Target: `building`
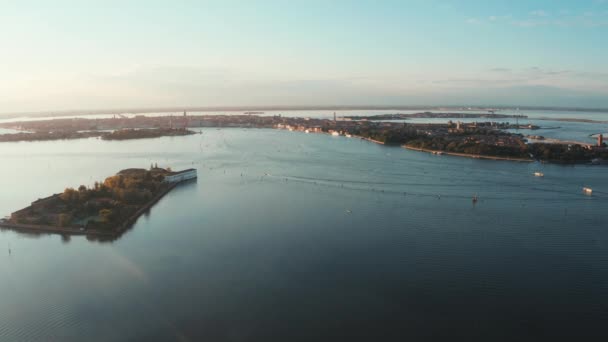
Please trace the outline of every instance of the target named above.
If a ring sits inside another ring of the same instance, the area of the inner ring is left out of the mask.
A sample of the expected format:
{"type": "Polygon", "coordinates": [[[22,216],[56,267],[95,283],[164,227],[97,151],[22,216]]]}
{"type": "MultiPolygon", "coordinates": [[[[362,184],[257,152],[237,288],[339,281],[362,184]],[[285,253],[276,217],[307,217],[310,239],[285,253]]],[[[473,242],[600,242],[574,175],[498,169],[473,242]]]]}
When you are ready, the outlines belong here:
{"type": "Polygon", "coordinates": [[[188,169],[181,171],[177,172],[173,172],[168,175],[164,177],[164,182],[175,183],[197,178],[197,170],[195,169],[188,169]]]}
{"type": "Polygon", "coordinates": [[[598,137],[597,142],[597,146],[599,147],[603,147],[603,134],[599,134],[598,137]]]}

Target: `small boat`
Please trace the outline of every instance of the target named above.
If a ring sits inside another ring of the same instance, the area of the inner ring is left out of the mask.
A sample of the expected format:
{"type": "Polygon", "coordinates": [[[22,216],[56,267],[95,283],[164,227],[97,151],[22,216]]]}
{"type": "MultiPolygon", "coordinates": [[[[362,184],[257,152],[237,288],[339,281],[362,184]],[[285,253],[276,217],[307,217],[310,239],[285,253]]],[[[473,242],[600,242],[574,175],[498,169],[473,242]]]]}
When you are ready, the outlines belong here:
{"type": "Polygon", "coordinates": [[[309,134],[307,133],[309,133],[311,132],[307,129],[306,128],[305,133],[309,134]]]}
{"type": "Polygon", "coordinates": [[[534,172],[534,176],[539,177],[544,177],[544,173],[540,172],[536,171],[538,172],[534,172]]]}
{"type": "Polygon", "coordinates": [[[347,138],[351,138],[353,136],[351,134],[347,134],[345,135],[347,138]]]}
{"type": "Polygon", "coordinates": [[[586,195],[591,195],[593,191],[591,188],[587,187],[583,187],[583,193],[588,194],[586,195]]]}
{"type": "Polygon", "coordinates": [[[340,135],[339,132],[335,131],[334,131],[330,134],[333,136],[339,136],[340,135]]]}
{"type": "Polygon", "coordinates": [[[478,199],[478,196],[476,195],[474,195],[472,199],[473,204],[477,203],[478,199]]]}

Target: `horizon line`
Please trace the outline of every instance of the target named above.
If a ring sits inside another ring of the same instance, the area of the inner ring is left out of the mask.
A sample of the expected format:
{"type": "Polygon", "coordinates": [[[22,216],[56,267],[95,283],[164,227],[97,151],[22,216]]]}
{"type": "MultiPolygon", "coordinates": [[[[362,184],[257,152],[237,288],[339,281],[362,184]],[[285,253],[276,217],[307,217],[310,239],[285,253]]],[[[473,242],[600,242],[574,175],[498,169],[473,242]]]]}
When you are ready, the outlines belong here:
{"type": "Polygon", "coordinates": [[[608,112],[608,108],[596,107],[547,106],[528,106],[506,105],[482,105],[479,104],[475,105],[265,105],[243,106],[177,106],[155,107],[135,107],[96,109],[71,109],[18,112],[0,112],[0,116],[55,116],[79,114],[84,115],[109,114],[119,114],[128,113],[137,114],[155,112],[161,113],[166,112],[171,112],[196,111],[201,112],[224,111],[274,111],[285,110],[287,111],[296,110],[408,110],[449,109],[484,110],[544,110],[567,111],[596,112],[608,112]]]}

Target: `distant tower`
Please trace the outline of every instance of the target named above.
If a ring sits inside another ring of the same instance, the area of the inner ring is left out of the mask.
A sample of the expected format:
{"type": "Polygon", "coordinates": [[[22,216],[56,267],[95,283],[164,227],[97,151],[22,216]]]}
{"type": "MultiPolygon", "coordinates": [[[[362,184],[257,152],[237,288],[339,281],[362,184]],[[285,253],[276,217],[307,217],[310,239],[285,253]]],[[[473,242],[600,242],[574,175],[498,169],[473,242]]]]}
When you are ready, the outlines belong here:
{"type": "Polygon", "coordinates": [[[337,121],[336,118],[336,112],[334,112],[333,115],[334,122],[337,121]]]}
{"type": "Polygon", "coordinates": [[[598,137],[597,143],[598,147],[602,147],[603,145],[603,134],[599,134],[598,137]]]}

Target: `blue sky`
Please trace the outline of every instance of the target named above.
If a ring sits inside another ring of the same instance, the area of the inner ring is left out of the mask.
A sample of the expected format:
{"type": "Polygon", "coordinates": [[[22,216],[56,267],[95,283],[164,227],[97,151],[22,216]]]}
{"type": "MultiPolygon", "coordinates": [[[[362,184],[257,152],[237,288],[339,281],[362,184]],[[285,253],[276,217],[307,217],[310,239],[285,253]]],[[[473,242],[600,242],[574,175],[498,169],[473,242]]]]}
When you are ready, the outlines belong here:
{"type": "Polygon", "coordinates": [[[0,112],[172,106],[321,105],[539,105],[608,107],[608,0],[552,1],[130,1],[0,1],[0,39],[2,46],[0,57],[0,112]]]}

